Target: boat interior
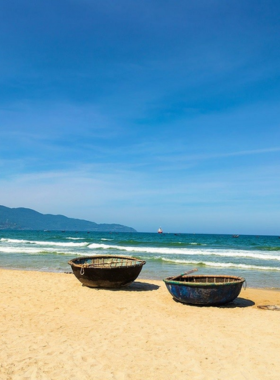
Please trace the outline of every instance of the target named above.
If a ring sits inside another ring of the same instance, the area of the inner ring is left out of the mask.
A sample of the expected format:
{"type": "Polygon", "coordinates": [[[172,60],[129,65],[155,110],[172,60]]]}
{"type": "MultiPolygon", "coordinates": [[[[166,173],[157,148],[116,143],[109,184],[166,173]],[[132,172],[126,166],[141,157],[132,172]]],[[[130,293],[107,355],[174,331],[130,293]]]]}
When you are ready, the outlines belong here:
{"type": "Polygon", "coordinates": [[[145,262],[142,261],[134,258],[126,257],[120,257],[122,256],[116,257],[112,256],[102,257],[98,256],[96,257],[86,257],[78,258],[71,261],[74,265],[86,267],[91,268],[106,268],[127,267],[142,266],[145,262]]]}
{"type": "MultiPolygon", "coordinates": [[[[182,276],[174,278],[174,280],[181,282],[196,283],[227,283],[240,282],[242,279],[240,277],[228,276],[202,276],[204,275],[198,276],[186,276],[182,275],[182,276]]],[[[172,278],[169,279],[172,280],[172,278]]]]}

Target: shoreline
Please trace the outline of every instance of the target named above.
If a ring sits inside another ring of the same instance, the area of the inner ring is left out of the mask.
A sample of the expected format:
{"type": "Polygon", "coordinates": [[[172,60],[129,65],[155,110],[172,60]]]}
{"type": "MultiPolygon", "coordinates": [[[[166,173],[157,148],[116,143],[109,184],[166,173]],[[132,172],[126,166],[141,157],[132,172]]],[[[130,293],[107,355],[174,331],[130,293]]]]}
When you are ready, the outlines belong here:
{"type": "Polygon", "coordinates": [[[187,234],[171,237],[154,234],[117,234],[113,235],[106,233],[91,234],[79,233],[75,234],[69,233],[52,233],[44,234],[34,231],[23,231],[19,233],[3,233],[1,240],[1,263],[4,269],[48,271],[58,273],[70,270],[69,261],[75,257],[90,256],[101,253],[105,255],[126,255],[139,257],[146,262],[138,278],[147,278],[161,281],[168,277],[185,272],[197,267],[200,274],[215,275],[230,275],[242,277],[246,279],[248,286],[263,289],[280,289],[280,277],[279,256],[277,252],[280,240],[272,237],[242,237],[235,239],[221,235],[201,235],[194,237],[187,234]]]}
{"type": "MultiPolygon", "coordinates": [[[[51,271],[42,271],[34,269],[15,269],[1,268],[0,266],[0,275],[2,271],[11,271],[27,273],[42,273],[60,275],[73,275],[75,281],[77,281],[79,285],[83,286],[78,280],[75,276],[72,271],[57,272],[51,271]]],[[[261,288],[255,287],[243,286],[238,297],[245,296],[247,291],[251,294],[251,292],[256,293],[258,292],[265,293],[266,297],[270,292],[275,293],[279,293],[279,307],[280,305],[280,288],[265,288],[259,287],[261,288]]],[[[150,278],[138,278],[134,282],[135,284],[140,283],[144,284],[149,282],[156,283],[157,286],[165,286],[163,280],[161,280],[150,278]]],[[[102,288],[99,290],[112,291],[118,291],[124,290],[129,291],[130,288],[133,287],[133,283],[129,286],[125,286],[118,289],[106,289],[102,288]]],[[[98,288],[91,288],[94,290],[98,290],[98,288]]],[[[191,304],[186,306],[192,306],[191,304]]],[[[223,305],[219,307],[224,307],[223,305]]],[[[167,289],[166,290],[168,293],[167,289]]]]}
{"type": "MultiPolygon", "coordinates": [[[[70,267],[70,271],[59,271],[41,270],[35,269],[29,268],[31,269],[25,268],[26,269],[18,268],[5,268],[0,266],[0,272],[2,271],[6,271],[33,272],[44,273],[65,274],[73,274],[70,267]]],[[[253,287],[246,285],[246,287],[242,286],[242,291],[247,289],[264,290],[280,292],[280,288],[274,287],[257,287],[253,286],[253,287]]],[[[163,277],[162,279],[154,278],[147,278],[141,277],[141,272],[139,276],[136,280],[137,281],[150,281],[163,282],[163,277]]]]}
{"type": "Polygon", "coordinates": [[[3,348],[0,353],[0,379],[7,380],[35,379],[42,380],[69,380],[69,378],[76,380],[132,380],[153,379],[169,380],[173,378],[180,380],[190,379],[199,380],[237,379],[256,380],[278,380],[280,370],[279,355],[280,349],[279,312],[268,310],[261,310],[257,306],[261,304],[271,304],[280,305],[280,291],[243,288],[240,295],[233,303],[218,307],[200,307],[182,304],[173,300],[162,281],[138,279],[127,287],[115,290],[86,288],[73,276],[63,273],[12,270],[0,269],[1,305],[0,341],[3,348]]]}

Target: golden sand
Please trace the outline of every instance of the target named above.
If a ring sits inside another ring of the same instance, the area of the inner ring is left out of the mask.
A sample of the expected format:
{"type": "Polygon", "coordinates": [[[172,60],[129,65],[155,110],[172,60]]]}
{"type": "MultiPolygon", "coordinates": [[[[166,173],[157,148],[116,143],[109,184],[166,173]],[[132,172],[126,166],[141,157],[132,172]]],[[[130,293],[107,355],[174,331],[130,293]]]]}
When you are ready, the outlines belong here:
{"type": "Polygon", "coordinates": [[[82,380],[86,379],[101,380],[153,379],[158,380],[203,379],[207,380],[230,379],[280,380],[280,311],[261,310],[256,306],[267,304],[280,306],[280,292],[269,290],[248,289],[242,291],[239,298],[232,304],[222,307],[197,307],[182,304],[174,301],[161,281],[145,280],[137,281],[129,287],[118,290],[91,289],[83,286],[72,274],[66,274],[0,270],[1,293],[0,356],[0,380],[7,380],[82,380]]]}

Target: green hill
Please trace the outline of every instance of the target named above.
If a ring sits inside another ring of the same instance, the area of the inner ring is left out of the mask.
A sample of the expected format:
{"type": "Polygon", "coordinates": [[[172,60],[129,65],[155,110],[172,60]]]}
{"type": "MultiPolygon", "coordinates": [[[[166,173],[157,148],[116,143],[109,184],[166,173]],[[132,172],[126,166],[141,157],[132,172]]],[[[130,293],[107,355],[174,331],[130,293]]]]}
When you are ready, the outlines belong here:
{"type": "Polygon", "coordinates": [[[0,230],[6,229],[11,230],[54,230],[77,231],[86,231],[130,232],[136,232],[136,229],[118,224],[99,224],[85,220],[71,218],[61,215],[42,214],[34,210],[26,208],[9,208],[4,206],[0,206],[0,230]]]}

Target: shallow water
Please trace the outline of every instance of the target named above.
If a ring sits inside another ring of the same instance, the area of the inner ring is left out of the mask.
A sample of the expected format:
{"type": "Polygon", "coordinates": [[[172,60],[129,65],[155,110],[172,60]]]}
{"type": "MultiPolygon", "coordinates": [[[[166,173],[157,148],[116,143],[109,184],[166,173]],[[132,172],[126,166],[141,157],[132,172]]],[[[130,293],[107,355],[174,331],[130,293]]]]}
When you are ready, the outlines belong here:
{"type": "Polygon", "coordinates": [[[280,289],[280,240],[278,236],[249,236],[241,235],[236,239],[232,235],[172,234],[142,233],[115,233],[44,231],[0,231],[0,252],[2,268],[62,272],[72,270],[67,263],[72,257],[105,254],[134,256],[146,260],[145,264],[139,278],[162,279],[166,277],[186,272],[194,268],[198,268],[198,274],[224,274],[244,277],[249,287],[275,288],[280,289]]]}

